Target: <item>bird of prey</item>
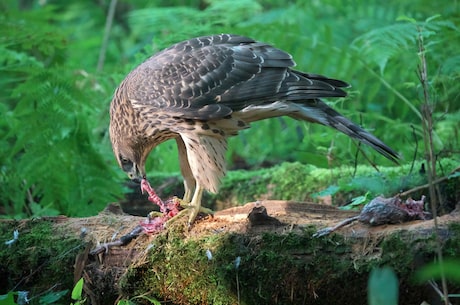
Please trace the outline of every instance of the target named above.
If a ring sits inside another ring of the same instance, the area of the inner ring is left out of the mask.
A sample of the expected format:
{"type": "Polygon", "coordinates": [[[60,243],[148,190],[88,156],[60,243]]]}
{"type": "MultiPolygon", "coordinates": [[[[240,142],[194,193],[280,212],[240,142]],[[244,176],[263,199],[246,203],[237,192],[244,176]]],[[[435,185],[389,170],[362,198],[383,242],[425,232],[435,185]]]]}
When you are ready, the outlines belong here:
{"type": "Polygon", "coordinates": [[[238,35],[223,34],[195,38],[178,43],[149,58],[130,72],[115,91],[110,110],[110,136],[114,153],[119,165],[133,181],[146,180],[145,162],[152,149],[166,140],[174,139],[178,147],[180,168],[184,179],[185,193],[183,199],[193,208],[188,223],[193,223],[201,206],[203,191],[217,192],[221,180],[226,172],[225,154],[227,147],[227,138],[248,127],[251,122],[281,116],[287,116],[300,120],[329,126],[370,146],[387,158],[394,161],[398,159],[397,153],[377,138],[349,120],[323,102],[321,98],[347,96],[343,88],[349,86],[346,82],[319,75],[294,70],[295,63],[291,55],[266,43],[238,35]]]}

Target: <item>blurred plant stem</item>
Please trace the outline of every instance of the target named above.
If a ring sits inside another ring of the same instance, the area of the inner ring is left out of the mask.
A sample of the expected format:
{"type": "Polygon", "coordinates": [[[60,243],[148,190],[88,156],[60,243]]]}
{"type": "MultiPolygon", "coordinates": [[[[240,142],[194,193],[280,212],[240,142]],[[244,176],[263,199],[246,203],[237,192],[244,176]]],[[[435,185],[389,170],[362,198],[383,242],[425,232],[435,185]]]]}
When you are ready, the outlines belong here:
{"type": "Polygon", "coordinates": [[[433,116],[434,104],[431,100],[429,90],[427,65],[425,56],[426,52],[423,36],[423,29],[419,26],[417,26],[418,33],[418,42],[420,63],[418,66],[418,76],[423,92],[423,102],[421,107],[423,135],[424,140],[427,178],[428,179],[430,198],[430,203],[435,227],[437,246],[437,255],[441,270],[441,276],[444,304],[446,305],[450,304],[449,299],[446,279],[443,264],[442,246],[438,231],[439,230],[437,218],[438,196],[441,192],[436,192],[436,187],[433,181],[436,180],[436,161],[433,142],[433,116]]]}

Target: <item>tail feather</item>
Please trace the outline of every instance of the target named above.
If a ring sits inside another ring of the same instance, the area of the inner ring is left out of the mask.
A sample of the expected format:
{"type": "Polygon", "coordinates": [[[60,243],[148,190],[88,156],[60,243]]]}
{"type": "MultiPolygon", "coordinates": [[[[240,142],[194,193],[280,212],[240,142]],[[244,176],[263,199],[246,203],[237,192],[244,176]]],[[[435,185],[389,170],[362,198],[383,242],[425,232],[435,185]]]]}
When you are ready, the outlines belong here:
{"type": "Polygon", "coordinates": [[[348,83],[340,80],[328,78],[321,75],[306,73],[288,69],[282,74],[277,70],[263,70],[258,74],[260,78],[255,78],[234,90],[233,94],[228,96],[226,100],[221,101],[234,111],[232,115],[248,123],[268,118],[286,115],[298,119],[329,126],[368,145],[387,158],[396,163],[399,158],[398,154],[379,139],[356,124],[346,118],[323,102],[319,98],[338,97],[346,97],[346,93],[342,88],[349,87],[348,83]],[[250,96],[250,99],[240,99],[237,103],[234,97],[250,96]],[[278,83],[277,87],[272,85],[278,83]]]}
{"type": "Polygon", "coordinates": [[[320,100],[314,100],[314,105],[306,104],[296,104],[298,110],[289,114],[293,118],[301,120],[305,120],[329,126],[371,147],[384,156],[393,162],[398,163],[399,155],[382,141],[356,124],[349,120],[320,100]]]}

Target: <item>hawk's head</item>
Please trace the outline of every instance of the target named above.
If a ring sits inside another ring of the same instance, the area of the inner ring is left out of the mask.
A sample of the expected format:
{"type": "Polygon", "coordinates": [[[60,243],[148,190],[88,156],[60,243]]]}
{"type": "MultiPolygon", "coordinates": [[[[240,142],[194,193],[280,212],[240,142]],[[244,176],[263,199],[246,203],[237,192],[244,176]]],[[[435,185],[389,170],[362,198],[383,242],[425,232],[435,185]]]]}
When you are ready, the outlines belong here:
{"type": "Polygon", "coordinates": [[[127,174],[130,179],[136,182],[141,182],[142,179],[146,177],[145,166],[145,162],[149,153],[151,148],[146,147],[144,141],[138,136],[138,132],[136,128],[138,124],[131,106],[123,96],[123,91],[118,88],[111,104],[110,113],[110,137],[114,154],[119,165],[127,174]]]}
{"type": "Polygon", "coordinates": [[[145,162],[147,154],[142,153],[145,151],[140,147],[132,146],[117,139],[112,139],[112,145],[114,153],[118,163],[121,168],[128,176],[132,181],[140,183],[142,179],[146,178],[145,166],[145,162]]]}
{"type": "Polygon", "coordinates": [[[119,153],[115,156],[117,156],[117,160],[120,166],[124,172],[126,172],[129,178],[134,181],[140,183],[143,178],[146,178],[145,169],[145,165],[144,163],[139,161],[137,162],[132,158],[126,157],[126,154],[122,153],[119,153]]]}

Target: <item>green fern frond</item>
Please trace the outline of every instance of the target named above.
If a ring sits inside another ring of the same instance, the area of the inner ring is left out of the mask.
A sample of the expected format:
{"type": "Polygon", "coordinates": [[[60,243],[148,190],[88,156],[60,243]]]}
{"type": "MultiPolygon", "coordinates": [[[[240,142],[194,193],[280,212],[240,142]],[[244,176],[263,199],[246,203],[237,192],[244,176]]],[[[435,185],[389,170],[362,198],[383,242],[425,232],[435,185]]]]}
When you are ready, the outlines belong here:
{"type": "Polygon", "coordinates": [[[262,7],[258,1],[252,0],[208,0],[209,6],[204,12],[212,25],[217,26],[230,27],[228,26],[236,25],[249,19],[256,15],[262,11],[262,7]]]}
{"type": "Polygon", "coordinates": [[[403,50],[411,49],[415,50],[417,30],[412,24],[404,23],[398,23],[375,29],[372,30],[356,38],[352,44],[364,60],[368,62],[372,62],[378,65],[380,69],[382,75],[389,60],[398,54],[403,50]]]}
{"type": "MultiPolygon", "coordinates": [[[[412,19],[408,22],[409,18],[397,18],[404,21],[373,29],[358,37],[353,41],[352,45],[360,55],[365,62],[372,62],[378,65],[382,75],[389,60],[398,56],[403,52],[409,51],[414,54],[418,53],[417,42],[417,37],[421,35],[426,38],[431,37],[444,28],[456,29],[450,21],[441,20],[436,22],[432,19],[422,22],[418,22],[412,19]]],[[[431,40],[431,43],[424,46],[428,48],[435,42],[431,40]]]]}
{"type": "Polygon", "coordinates": [[[50,215],[61,213],[73,216],[81,216],[93,214],[102,209],[105,204],[114,199],[113,189],[114,175],[105,158],[99,150],[100,142],[99,136],[92,133],[93,126],[97,125],[99,113],[95,106],[97,99],[89,82],[82,87],[71,68],[62,65],[65,32],[48,23],[57,22],[53,8],[42,10],[33,10],[20,14],[14,11],[8,16],[0,16],[0,33],[5,34],[0,41],[0,57],[3,89],[1,94],[5,101],[0,108],[2,119],[8,118],[0,121],[0,159],[3,160],[0,169],[0,199],[6,212],[17,217],[21,217],[46,213],[50,215]],[[5,28],[10,29],[10,33],[5,33],[5,28]]]}

